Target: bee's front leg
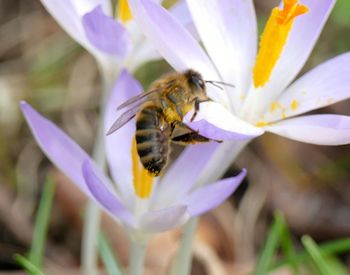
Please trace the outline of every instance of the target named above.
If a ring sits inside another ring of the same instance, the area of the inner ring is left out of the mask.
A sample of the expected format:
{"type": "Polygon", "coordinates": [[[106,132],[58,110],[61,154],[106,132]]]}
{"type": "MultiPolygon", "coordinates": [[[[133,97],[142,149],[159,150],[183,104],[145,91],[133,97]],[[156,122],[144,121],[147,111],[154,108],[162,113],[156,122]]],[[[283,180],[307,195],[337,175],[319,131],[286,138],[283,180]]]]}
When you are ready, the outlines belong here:
{"type": "Polygon", "coordinates": [[[200,103],[197,97],[196,99],[195,97],[194,102],[194,112],[190,120],[190,122],[193,122],[195,118],[196,117],[199,110],[199,103],[200,103]]]}

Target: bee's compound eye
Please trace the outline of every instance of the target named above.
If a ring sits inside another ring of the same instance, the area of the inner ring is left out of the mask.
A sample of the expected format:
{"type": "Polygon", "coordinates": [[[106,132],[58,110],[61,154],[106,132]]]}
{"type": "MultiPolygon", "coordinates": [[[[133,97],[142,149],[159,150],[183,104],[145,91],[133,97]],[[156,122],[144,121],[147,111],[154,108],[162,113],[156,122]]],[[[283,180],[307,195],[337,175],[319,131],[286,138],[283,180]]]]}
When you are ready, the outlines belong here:
{"type": "Polygon", "coordinates": [[[195,86],[198,89],[205,89],[205,82],[203,80],[201,75],[197,72],[193,70],[188,70],[185,74],[187,78],[189,83],[191,86],[195,86]]]}
{"type": "Polygon", "coordinates": [[[203,89],[205,88],[205,84],[203,80],[202,79],[198,79],[198,86],[203,89]]]}
{"type": "Polygon", "coordinates": [[[205,89],[205,84],[201,77],[195,76],[192,77],[192,82],[196,87],[201,89],[205,89]]]}

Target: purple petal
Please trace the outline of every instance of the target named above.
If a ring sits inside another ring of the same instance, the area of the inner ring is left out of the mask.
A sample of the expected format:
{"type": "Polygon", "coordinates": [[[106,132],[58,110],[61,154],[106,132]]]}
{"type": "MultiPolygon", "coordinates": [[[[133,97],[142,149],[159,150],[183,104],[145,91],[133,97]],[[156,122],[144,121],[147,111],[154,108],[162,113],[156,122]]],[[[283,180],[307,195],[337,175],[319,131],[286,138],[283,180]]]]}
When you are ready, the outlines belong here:
{"type": "Polygon", "coordinates": [[[257,25],[253,2],[250,0],[194,0],[192,1],[187,1],[194,21],[201,38],[206,49],[225,82],[234,83],[237,92],[231,93],[234,101],[235,110],[237,110],[240,102],[241,92],[237,91],[247,91],[251,81],[251,71],[255,61],[257,46],[257,25]]]}
{"type": "Polygon", "coordinates": [[[332,104],[350,97],[350,52],[349,52],[331,59],[323,63],[304,75],[289,87],[278,100],[278,104],[282,107],[269,112],[264,116],[264,120],[269,121],[275,121],[280,119],[283,117],[289,117],[332,104]]]}
{"type": "Polygon", "coordinates": [[[46,9],[62,28],[75,40],[80,44],[93,55],[97,58],[101,58],[98,51],[96,49],[88,40],[85,35],[81,20],[82,15],[98,5],[102,5],[104,10],[107,12],[111,11],[110,0],[97,0],[81,1],[69,0],[65,1],[57,0],[40,0],[46,9]]]}
{"type": "Polygon", "coordinates": [[[83,34],[83,30],[80,21],[80,17],[72,1],[50,0],[40,0],[46,9],[62,28],[74,39],[79,43],[85,47],[88,46],[89,49],[89,44],[83,34]]]}
{"type": "Polygon", "coordinates": [[[164,175],[157,189],[157,194],[155,197],[156,201],[154,203],[161,206],[170,205],[189,192],[200,176],[203,169],[205,168],[211,157],[216,151],[220,143],[212,142],[209,143],[193,145],[186,148],[176,160],[164,175]]]}
{"type": "Polygon", "coordinates": [[[202,214],[216,207],[226,200],[236,189],[242,181],[246,175],[246,171],[244,168],[241,173],[237,176],[221,180],[215,183],[199,188],[179,202],[188,206],[188,211],[191,216],[197,216],[202,214]]]}
{"type": "Polygon", "coordinates": [[[224,107],[220,104],[213,102],[205,102],[200,105],[200,109],[198,113],[194,122],[188,122],[193,113],[187,114],[184,120],[188,126],[197,131],[202,135],[211,139],[218,140],[239,140],[252,138],[260,135],[264,133],[263,129],[254,126],[242,120],[235,116],[231,113],[224,107]]]}
{"type": "Polygon", "coordinates": [[[90,12],[89,12],[84,15],[82,19],[82,24],[86,35],[91,44],[95,46],[98,49],[105,53],[117,56],[121,58],[127,55],[131,48],[131,41],[125,28],[118,22],[112,18],[104,14],[101,6],[98,6],[90,12]]]}
{"type": "Polygon", "coordinates": [[[156,233],[165,231],[173,229],[182,225],[189,219],[189,215],[187,212],[187,208],[184,204],[171,207],[155,211],[148,212],[141,217],[140,222],[140,227],[144,232],[151,233],[156,233]]]}
{"type": "Polygon", "coordinates": [[[109,184],[102,179],[97,176],[93,169],[89,160],[83,162],[82,171],[87,186],[91,193],[90,197],[93,199],[113,217],[116,217],[123,221],[128,227],[135,227],[135,222],[134,218],[130,212],[126,209],[119,199],[115,192],[112,191],[109,184]]]}
{"type": "MultiPolygon", "coordinates": [[[[133,180],[132,168],[131,149],[132,140],[135,133],[135,120],[133,119],[111,135],[105,136],[106,152],[109,165],[112,176],[122,194],[126,203],[132,203],[134,197],[133,180]]],[[[106,110],[104,120],[105,130],[106,134],[107,132],[114,122],[125,110],[117,111],[116,108],[130,98],[139,94],[142,90],[141,85],[125,70],[121,72],[121,73],[112,90],[109,98],[107,102],[106,110]]]]}
{"type": "Polygon", "coordinates": [[[338,115],[325,114],[323,115],[315,115],[303,116],[284,120],[264,128],[268,131],[285,137],[303,142],[320,145],[341,145],[350,143],[350,117],[338,115]]]}
{"type": "Polygon", "coordinates": [[[150,0],[130,0],[129,3],[135,19],[147,37],[152,41],[156,48],[161,54],[176,70],[181,71],[190,68],[197,70],[207,79],[217,78],[215,71],[208,57],[193,37],[187,31],[166,9],[150,0]]]}
{"type": "Polygon", "coordinates": [[[38,144],[42,150],[51,161],[74,183],[87,195],[90,193],[86,186],[81,170],[83,162],[88,159],[94,167],[94,169],[100,178],[104,181],[108,181],[101,170],[95,165],[93,161],[76,143],[54,124],[42,116],[28,104],[22,100],[21,105],[22,111],[31,130],[38,144]]]}

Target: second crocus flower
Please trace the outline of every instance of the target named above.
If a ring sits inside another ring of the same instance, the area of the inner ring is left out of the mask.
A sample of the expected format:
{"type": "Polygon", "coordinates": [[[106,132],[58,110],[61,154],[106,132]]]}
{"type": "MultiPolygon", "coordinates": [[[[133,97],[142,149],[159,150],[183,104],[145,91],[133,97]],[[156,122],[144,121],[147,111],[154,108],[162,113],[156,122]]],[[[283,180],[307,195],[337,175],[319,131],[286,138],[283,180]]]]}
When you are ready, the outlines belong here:
{"type": "MultiPolygon", "coordinates": [[[[139,242],[145,242],[154,233],[172,229],[181,225],[191,217],[197,216],[217,206],[232,194],[247,173],[243,170],[238,176],[221,180],[200,188],[195,188],[194,183],[208,160],[202,154],[201,144],[194,147],[198,154],[186,154],[182,156],[181,160],[175,162],[161,179],[151,177],[147,171],[143,169],[136,151],[136,146],[134,137],[135,127],[134,123],[129,123],[112,135],[106,137],[107,157],[110,169],[115,185],[109,179],[83,150],[59,128],[36,112],[31,106],[24,102],[20,105],[24,115],[38,144],[51,161],[90,198],[95,201],[108,213],[123,224],[131,234],[132,238],[139,242]],[[178,190],[175,194],[174,187],[178,190]]],[[[114,88],[107,106],[105,117],[105,128],[107,129],[115,117],[115,107],[130,97],[130,93],[139,94],[142,90],[140,86],[127,72],[123,70],[114,88]]]]}

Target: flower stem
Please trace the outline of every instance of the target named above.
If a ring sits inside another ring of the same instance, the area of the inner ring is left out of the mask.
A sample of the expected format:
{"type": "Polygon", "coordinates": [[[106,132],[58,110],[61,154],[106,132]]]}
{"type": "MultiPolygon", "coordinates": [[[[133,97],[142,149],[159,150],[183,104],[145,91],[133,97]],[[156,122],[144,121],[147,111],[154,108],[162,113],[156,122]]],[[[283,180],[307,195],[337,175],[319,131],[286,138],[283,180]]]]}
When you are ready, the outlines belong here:
{"type": "Polygon", "coordinates": [[[84,225],[82,245],[82,262],[83,274],[87,274],[96,275],[98,274],[97,265],[96,267],[97,259],[97,245],[98,239],[96,238],[99,234],[100,218],[100,212],[98,207],[93,201],[89,201],[87,206],[84,225]]]}
{"type": "MultiPolygon", "coordinates": [[[[89,274],[93,275],[98,274],[97,268],[96,266],[98,254],[97,255],[98,245],[98,240],[101,215],[100,216],[100,211],[96,203],[92,201],[89,201],[87,207],[85,219],[83,236],[82,247],[82,258],[83,274],[89,274]]],[[[98,133],[94,147],[93,158],[103,171],[106,169],[106,162],[104,152],[104,146],[103,139],[104,129],[102,119],[100,119],[98,133]]],[[[101,114],[101,118],[103,117],[101,114]]]]}
{"type": "MultiPolygon", "coordinates": [[[[249,140],[244,141],[226,142],[217,148],[215,152],[206,166],[202,171],[204,171],[199,177],[195,186],[198,187],[205,184],[215,181],[221,177],[237,157],[244,147],[248,144],[249,140]]],[[[190,274],[191,265],[192,259],[191,247],[198,223],[198,218],[192,218],[184,227],[180,242],[179,248],[173,265],[171,271],[171,275],[186,275],[190,274]]]]}
{"type": "Polygon", "coordinates": [[[146,249],[146,244],[142,243],[143,242],[132,241],[131,244],[131,249],[129,261],[129,275],[139,275],[143,274],[144,264],[146,249]]]}
{"type": "Polygon", "coordinates": [[[188,221],[184,227],[183,232],[181,237],[179,250],[171,271],[171,275],[188,274],[190,274],[191,265],[192,257],[191,259],[192,251],[192,243],[193,239],[197,226],[198,222],[198,218],[193,218],[188,221]]]}
{"type": "MultiPolygon", "coordinates": [[[[97,269],[98,247],[98,241],[101,215],[98,206],[93,201],[89,201],[87,206],[84,224],[82,244],[82,252],[81,257],[83,274],[95,275],[99,274],[97,269]]],[[[93,150],[93,158],[102,171],[106,171],[106,163],[104,141],[104,136],[105,132],[104,127],[104,115],[106,103],[109,93],[116,78],[115,74],[110,74],[104,66],[100,65],[100,72],[103,83],[103,91],[100,103],[100,117],[99,117],[97,134],[93,150]]]]}

